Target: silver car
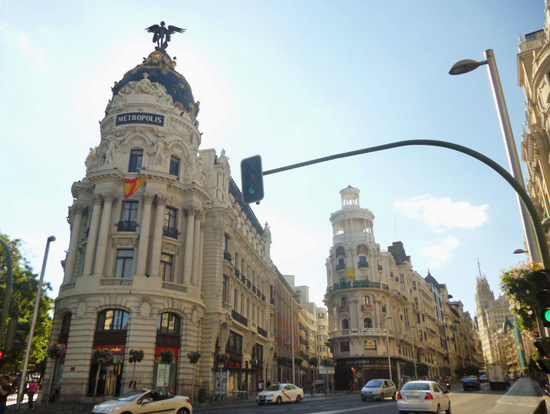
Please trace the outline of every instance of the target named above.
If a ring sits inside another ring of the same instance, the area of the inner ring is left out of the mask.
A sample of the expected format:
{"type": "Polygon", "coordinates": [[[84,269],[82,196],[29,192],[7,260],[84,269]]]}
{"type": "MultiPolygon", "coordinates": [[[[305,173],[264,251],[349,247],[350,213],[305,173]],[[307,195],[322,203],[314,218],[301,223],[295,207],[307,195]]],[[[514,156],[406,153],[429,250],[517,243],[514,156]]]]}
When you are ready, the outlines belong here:
{"type": "Polygon", "coordinates": [[[421,411],[421,412],[442,413],[444,410],[447,414],[451,414],[451,402],[449,398],[448,391],[443,389],[437,382],[431,381],[408,381],[397,394],[397,408],[400,413],[407,413],[421,411]]]}
{"type": "Polygon", "coordinates": [[[383,400],[387,397],[392,397],[395,401],[396,397],[396,387],[392,380],[386,379],[370,379],[361,390],[361,398],[363,401],[370,400],[383,400]]]}

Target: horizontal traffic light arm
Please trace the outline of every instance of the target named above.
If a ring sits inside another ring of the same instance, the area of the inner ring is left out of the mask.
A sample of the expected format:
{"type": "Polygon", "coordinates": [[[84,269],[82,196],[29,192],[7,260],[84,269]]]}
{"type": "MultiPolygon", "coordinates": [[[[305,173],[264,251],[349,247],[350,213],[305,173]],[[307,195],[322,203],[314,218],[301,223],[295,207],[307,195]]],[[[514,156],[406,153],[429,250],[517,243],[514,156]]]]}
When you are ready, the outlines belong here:
{"type": "Polygon", "coordinates": [[[442,147],[463,153],[477,159],[487,165],[495,171],[502,177],[512,186],[519,196],[527,209],[535,230],[537,242],[544,268],[550,270],[550,258],[548,246],[543,228],[537,210],[525,190],[517,180],[501,166],[491,159],[482,154],[467,147],[445,141],[433,140],[406,140],[367,148],[333,155],[278,168],[262,172],[263,176],[277,173],[310,165],[342,158],[385,150],[399,147],[410,146],[429,146],[442,147]]]}

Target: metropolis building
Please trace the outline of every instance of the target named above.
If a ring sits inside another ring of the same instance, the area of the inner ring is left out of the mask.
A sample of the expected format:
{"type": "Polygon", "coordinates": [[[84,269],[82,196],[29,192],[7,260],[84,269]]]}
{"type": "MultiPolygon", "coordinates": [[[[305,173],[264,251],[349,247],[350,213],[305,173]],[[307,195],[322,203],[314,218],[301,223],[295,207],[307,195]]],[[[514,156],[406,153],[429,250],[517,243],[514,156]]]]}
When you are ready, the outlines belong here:
{"type": "Polygon", "coordinates": [[[240,190],[232,179],[230,166],[223,150],[219,156],[214,149],[200,149],[201,139],[197,118],[199,107],[185,78],[175,70],[175,61],[160,47],[129,71],[115,85],[100,126],[100,140],[86,158],[86,176],[72,185],[73,204],[69,207],[70,243],[64,264],[64,279],[56,300],[51,342],[65,345],[66,352],[56,364],[49,358],[45,379],[45,390],[60,387],[62,394],[85,395],[99,395],[115,395],[127,389],[134,379],[138,387],[162,388],[169,392],[191,395],[193,381],[195,393],[213,390],[217,370],[216,355],[227,354],[230,360],[223,370],[228,394],[237,390],[256,390],[259,383],[271,377],[273,354],[274,288],[277,272],[270,258],[270,229],[260,224],[248,205],[243,204],[240,190]],[[107,348],[114,359],[111,365],[93,363],[93,351],[107,348]],[[128,362],[131,349],[144,351],[143,361],[133,364],[128,362]],[[191,352],[200,352],[201,357],[194,367],[186,355],[191,352]]]}

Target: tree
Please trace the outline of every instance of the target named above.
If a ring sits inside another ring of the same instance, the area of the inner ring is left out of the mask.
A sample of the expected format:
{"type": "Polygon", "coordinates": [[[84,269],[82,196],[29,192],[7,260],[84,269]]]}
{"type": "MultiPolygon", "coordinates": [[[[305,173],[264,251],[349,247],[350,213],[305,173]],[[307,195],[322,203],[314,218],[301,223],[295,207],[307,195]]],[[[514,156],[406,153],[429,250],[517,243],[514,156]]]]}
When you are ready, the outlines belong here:
{"type": "Polygon", "coordinates": [[[403,371],[404,375],[411,377],[414,377],[415,373],[415,369],[414,364],[415,363],[409,362],[404,366],[403,371]]]}
{"type": "Polygon", "coordinates": [[[428,376],[429,372],[429,367],[427,364],[423,363],[417,365],[417,373],[419,377],[421,377],[428,376]]]}
{"type": "MultiPolygon", "coordinates": [[[[0,237],[8,244],[12,260],[12,290],[8,318],[21,322],[25,322],[19,329],[22,334],[19,343],[14,344],[10,349],[6,349],[2,371],[7,372],[21,372],[30,328],[28,321],[32,320],[39,279],[39,275],[35,274],[27,259],[23,258],[22,251],[24,246],[20,239],[11,239],[6,235],[0,233],[0,237]]],[[[47,296],[47,292],[52,290],[50,284],[46,282],[43,286],[34,334],[29,359],[33,364],[39,364],[46,359],[53,320],[48,314],[53,308],[53,300],[47,296]]],[[[0,304],[2,304],[6,283],[7,274],[6,263],[6,256],[4,249],[0,249],[0,304]]],[[[2,338],[6,338],[7,330],[1,333],[2,338]]]]}

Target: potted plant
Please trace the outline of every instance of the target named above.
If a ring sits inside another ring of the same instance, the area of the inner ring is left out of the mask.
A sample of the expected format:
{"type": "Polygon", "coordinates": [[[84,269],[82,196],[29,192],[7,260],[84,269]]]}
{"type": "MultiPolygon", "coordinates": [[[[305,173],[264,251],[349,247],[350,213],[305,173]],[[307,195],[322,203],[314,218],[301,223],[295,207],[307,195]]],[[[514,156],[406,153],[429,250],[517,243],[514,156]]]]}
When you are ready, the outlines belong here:
{"type": "Polygon", "coordinates": [[[191,403],[193,403],[194,392],[195,384],[195,373],[196,365],[202,355],[199,352],[195,351],[187,353],[187,356],[189,360],[193,367],[192,380],[192,388],[191,399],[191,403]]]}
{"type": "Polygon", "coordinates": [[[96,397],[100,373],[102,366],[106,366],[112,364],[113,360],[113,356],[109,349],[95,349],[92,354],[92,363],[98,365],[96,376],[96,380],[94,390],[94,399],[96,397]]]}
{"type": "Polygon", "coordinates": [[[66,350],[65,346],[62,344],[58,344],[56,341],[54,344],[48,347],[48,356],[54,360],[54,366],[52,371],[52,375],[49,393],[52,394],[53,387],[55,379],[58,363],[59,358],[65,354],[66,350]]]}
{"type": "Polygon", "coordinates": [[[129,363],[133,364],[133,371],[132,380],[130,384],[130,387],[132,387],[132,383],[134,388],[136,388],[135,373],[136,363],[138,363],[142,361],[144,357],[144,351],[140,349],[138,349],[140,350],[130,349],[129,354],[129,360],[128,358],[129,363]]]}

